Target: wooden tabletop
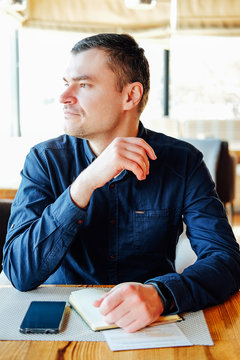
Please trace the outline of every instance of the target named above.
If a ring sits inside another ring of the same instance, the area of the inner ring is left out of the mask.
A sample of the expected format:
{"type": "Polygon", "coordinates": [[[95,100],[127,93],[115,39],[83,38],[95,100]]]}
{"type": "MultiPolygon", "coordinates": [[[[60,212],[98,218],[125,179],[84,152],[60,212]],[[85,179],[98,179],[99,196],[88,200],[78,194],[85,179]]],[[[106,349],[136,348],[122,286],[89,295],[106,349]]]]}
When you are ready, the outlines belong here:
{"type": "Polygon", "coordinates": [[[240,291],[222,305],[209,308],[203,311],[215,346],[196,346],[172,348],[150,349],[126,351],[113,352],[109,350],[108,345],[104,342],[75,342],[67,341],[63,342],[45,341],[0,341],[0,360],[70,360],[108,360],[112,359],[120,360],[124,359],[131,360],[205,360],[236,360],[240,359],[240,291]]]}

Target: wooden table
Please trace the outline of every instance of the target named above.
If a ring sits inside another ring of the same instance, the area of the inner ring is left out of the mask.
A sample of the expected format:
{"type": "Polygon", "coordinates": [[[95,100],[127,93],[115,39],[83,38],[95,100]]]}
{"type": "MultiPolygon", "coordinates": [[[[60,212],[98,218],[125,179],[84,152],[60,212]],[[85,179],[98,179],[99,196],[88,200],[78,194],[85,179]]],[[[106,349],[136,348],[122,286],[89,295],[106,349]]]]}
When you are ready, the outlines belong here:
{"type": "Polygon", "coordinates": [[[209,308],[203,311],[215,346],[198,346],[171,348],[135,350],[129,351],[111,352],[105,342],[75,342],[67,341],[63,342],[45,341],[0,341],[0,360],[58,360],[108,360],[113,359],[120,360],[124,359],[131,360],[204,360],[240,360],[240,291],[222,305],[209,308]]]}
{"type": "Polygon", "coordinates": [[[12,189],[0,188],[0,199],[12,199],[12,201],[15,197],[17,190],[18,189],[12,189]]]}

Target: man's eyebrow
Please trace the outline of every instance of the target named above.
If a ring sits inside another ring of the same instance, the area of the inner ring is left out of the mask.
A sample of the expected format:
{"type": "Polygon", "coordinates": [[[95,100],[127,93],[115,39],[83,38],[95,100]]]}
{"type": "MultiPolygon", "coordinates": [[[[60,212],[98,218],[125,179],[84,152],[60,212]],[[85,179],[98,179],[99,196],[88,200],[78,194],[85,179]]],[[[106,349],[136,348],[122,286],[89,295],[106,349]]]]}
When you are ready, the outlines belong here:
{"type": "MultiPolygon", "coordinates": [[[[89,75],[82,75],[75,77],[71,78],[72,81],[78,81],[85,80],[89,80],[93,81],[94,79],[95,78],[89,75]]],[[[64,76],[63,79],[65,82],[69,82],[64,76]]]]}

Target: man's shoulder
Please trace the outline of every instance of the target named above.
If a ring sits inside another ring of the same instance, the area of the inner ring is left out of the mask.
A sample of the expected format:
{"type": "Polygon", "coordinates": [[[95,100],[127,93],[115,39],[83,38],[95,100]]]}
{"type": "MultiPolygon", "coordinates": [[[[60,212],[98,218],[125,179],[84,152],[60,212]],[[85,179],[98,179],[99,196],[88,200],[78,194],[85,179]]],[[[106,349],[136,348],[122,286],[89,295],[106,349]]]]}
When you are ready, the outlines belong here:
{"type": "Polygon", "coordinates": [[[35,145],[32,149],[33,151],[37,151],[39,153],[44,152],[50,150],[66,150],[73,149],[80,145],[82,141],[83,140],[78,138],[64,134],[55,138],[49,139],[41,142],[35,145]]]}
{"type": "Polygon", "coordinates": [[[150,130],[146,130],[146,135],[145,139],[154,150],[156,154],[157,158],[156,167],[160,164],[161,169],[167,169],[173,172],[181,177],[185,177],[187,173],[191,172],[202,162],[203,156],[199,150],[189,143],[183,140],[179,139],[160,133],[150,130]]]}
{"type": "Polygon", "coordinates": [[[197,155],[199,154],[199,150],[198,150],[192,145],[186,141],[176,138],[169,136],[165,134],[154,131],[153,130],[145,129],[146,130],[146,134],[147,140],[153,148],[162,152],[164,151],[178,154],[182,154],[193,153],[197,155]]]}

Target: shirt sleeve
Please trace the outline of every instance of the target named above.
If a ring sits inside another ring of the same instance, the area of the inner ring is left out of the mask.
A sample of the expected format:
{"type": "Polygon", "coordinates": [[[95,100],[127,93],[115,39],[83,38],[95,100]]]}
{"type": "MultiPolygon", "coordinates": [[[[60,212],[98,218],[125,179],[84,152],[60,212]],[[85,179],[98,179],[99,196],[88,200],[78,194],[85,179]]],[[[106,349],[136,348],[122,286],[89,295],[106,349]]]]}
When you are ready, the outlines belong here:
{"type": "Polygon", "coordinates": [[[189,161],[188,171],[186,176],[184,201],[183,208],[183,219],[187,228],[187,235],[190,241],[192,247],[197,256],[197,261],[192,265],[185,269],[182,274],[174,273],[170,273],[150,279],[146,282],[157,281],[163,283],[169,290],[172,294],[176,307],[176,312],[195,311],[209,306],[218,304],[224,301],[239,289],[240,285],[240,257],[239,246],[235,239],[231,227],[228,222],[224,208],[216,193],[214,184],[203,160],[200,152],[195,160],[189,161]]]}
{"type": "Polygon", "coordinates": [[[3,253],[3,269],[8,278],[16,288],[22,291],[26,291],[34,288],[43,283],[59,266],[75,236],[81,228],[85,218],[86,214],[85,210],[80,209],[72,202],[68,186],[57,198],[56,190],[50,180],[43,155],[32,149],[26,159],[22,174],[22,180],[18,191],[13,203],[10,216],[7,235],[3,253]]]}

